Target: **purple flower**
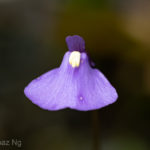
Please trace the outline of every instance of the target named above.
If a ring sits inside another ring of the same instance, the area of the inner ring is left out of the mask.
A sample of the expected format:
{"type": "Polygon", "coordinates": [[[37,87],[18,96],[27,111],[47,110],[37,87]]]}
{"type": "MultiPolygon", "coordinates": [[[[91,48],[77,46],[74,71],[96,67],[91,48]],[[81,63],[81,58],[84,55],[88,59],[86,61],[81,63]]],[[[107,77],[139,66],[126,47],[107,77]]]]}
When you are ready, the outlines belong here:
{"type": "Polygon", "coordinates": [[[85,43],[82,37],[76,35],[73,36],[68,36],[66,39],[69,51],[65,53],[64,57],[61,64],[59,68],[54,69],[46,73],[35,79],[25,88],[24,92],[27,97],[35,104],[44,109],[51,110],[57,110],[61,109],[68,108],[84,111],[92,110],[101,108],[112,103],[116,101],[118,96],[115,89],[109,82],[103,74],[97,69],[91,68],[87,54],[85,51],[85,43]]]}

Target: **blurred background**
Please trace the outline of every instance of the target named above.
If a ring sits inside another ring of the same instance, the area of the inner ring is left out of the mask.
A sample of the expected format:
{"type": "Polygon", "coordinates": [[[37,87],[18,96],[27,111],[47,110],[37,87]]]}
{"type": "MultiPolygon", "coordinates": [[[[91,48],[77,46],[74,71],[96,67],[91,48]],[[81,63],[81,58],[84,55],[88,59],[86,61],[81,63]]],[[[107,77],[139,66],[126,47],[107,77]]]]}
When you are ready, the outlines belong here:
{"type": "Polygon", "coordinates": [[[33,104],[25,96],[23,92],[25,86],[34,78],[50,70],[59,66],[64,54],[68,50],[65,41],[65,36],[77,34],[83,37],[86,42],[86,49],[89,54],[96,65],[96,67],[102,71],[117,90],[119,95],[118,101],[110,106],[98,110],[99,130],[98,129],[100,150],[150,150],[150,67],[150,0],[128,0],[124,1],[120,0],[55,0],[0,0],[0,149],[7,149],[42,150],[92,150],[93,145],[92,112],[83,112],[67,109],[55,112],[43,110],[33,104]],[[14,145],[7,146],[4,142],[7,140],[10,141],[13,139],[21,142],[21,147],[14,145]]]}

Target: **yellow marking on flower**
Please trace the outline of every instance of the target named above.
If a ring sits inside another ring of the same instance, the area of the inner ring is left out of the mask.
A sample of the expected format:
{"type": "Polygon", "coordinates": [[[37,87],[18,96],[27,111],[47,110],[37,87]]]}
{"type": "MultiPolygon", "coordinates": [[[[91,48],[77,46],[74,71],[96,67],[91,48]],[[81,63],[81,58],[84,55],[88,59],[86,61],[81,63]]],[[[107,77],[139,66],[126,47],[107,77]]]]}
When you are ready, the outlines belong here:
{"type": "Polygon", "coordinates": [[[75,51],[71,52],[69,59],[69,62],[70,64],[73,68],[78,67],[79,67],[80,63],[80,57],[81,55],[79,51],[75,51]]]}

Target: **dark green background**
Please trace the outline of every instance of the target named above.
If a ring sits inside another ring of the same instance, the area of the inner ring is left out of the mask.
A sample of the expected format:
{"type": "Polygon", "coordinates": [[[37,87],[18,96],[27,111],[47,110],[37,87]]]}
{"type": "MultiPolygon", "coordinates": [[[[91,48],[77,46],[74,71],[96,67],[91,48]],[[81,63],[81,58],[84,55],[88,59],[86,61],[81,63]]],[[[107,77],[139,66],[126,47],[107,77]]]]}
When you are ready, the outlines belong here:
{"type": "MultiPolygon", "coordinates": [[[[68,109],[54,112],[43,110],[31,103],[25,96],[23,92],[24,88],[31,80],[47,71],[59,66],[64,54],[68,50],[64,39],[68,35],[72,35],[76,34],[80,35],[85,39],[87,51],[95,63],[97,68],[103,72],[117,90],[119,97],[117,102],[112,105],[98,110],[99,126],[99,142],[102,150],[149,150],[150,146],[149,142],[150,136],[150,51],[150,2],[147,0],[128,0],[124,1],[118,0],[92,0],[34,0],[1,0],[0,3],[0,141],[10,140],[14,139],[21,140],[22,144],[21,149],[30,150],[92,150],[93,143],[92,124],[92,112],[81,112],[68,109]]],[[[0,149],[19,149],[17,146],[4,146],[0,145],[0,149]]]]}

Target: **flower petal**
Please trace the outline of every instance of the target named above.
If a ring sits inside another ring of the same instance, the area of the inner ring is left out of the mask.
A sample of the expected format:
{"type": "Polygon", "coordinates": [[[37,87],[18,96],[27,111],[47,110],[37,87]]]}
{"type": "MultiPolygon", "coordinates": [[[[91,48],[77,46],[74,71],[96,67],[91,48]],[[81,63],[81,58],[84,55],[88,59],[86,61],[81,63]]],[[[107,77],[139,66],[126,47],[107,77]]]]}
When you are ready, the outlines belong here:
{"type": "Polygon", "coordinates": [[[60,68],[55,69],[46,73],[34,80],[26,87],[24,91],[26,96],[34,103],[38,105],[40,107],[44,109],[53,110],[63,109],[63,108],[75,105],[75,101],[70,101],[70,96],[72,97],[71,91],[72,93],[73,91],[73,87],[69,86],[71,85],[71,77],[72,79],[71,72],[66,74],[65,68],[66,68],[68,63],[69,57],[70,52],[67,52],[64,57],[63,61],[60,67],[60,68]]]}
{"type": "Polygon", "coordinates": [[[32,102],[36,104],[40,107],[44,109],[53,110],[57,110],[69,107],[69,108],[86,111],[89,110],[97,109],[103,107],[116,101],[117,97],[118,97],[116,91],[102,73],[96,69],[92,69],[89,64],[87,54],[85,53],[81,53],[81,63],[79,67],[78,68],[74,68],[69,64],[69,60],[70,52],[66,52],[63,59],[61,66],[58,68],[48,72],[44,74],[38,78],[32,81],[25,89],[25,94],[32,102]]]}
{"type": "Polygon", "coordinates": [[[77,103],[74,109],[85,111],[88,110],[98,109],[108,105],[116,101],[118,97],[117,93],[115,89],[109,82],[105,76],[97,69],[94,69],[89,66],[87,55],[84,52],[82,55],[83,63],[78,71],[77,76],[76,74],[77,91],[77,103]]]}
{"type": "Polygon", "coordinates": [[[72,35],[74,36],[68,36],[66,37],[66,41],[69,51],[75,51],[84,52],[85,50],[85,42],[83,38],[77,35],[72,35]]]}

